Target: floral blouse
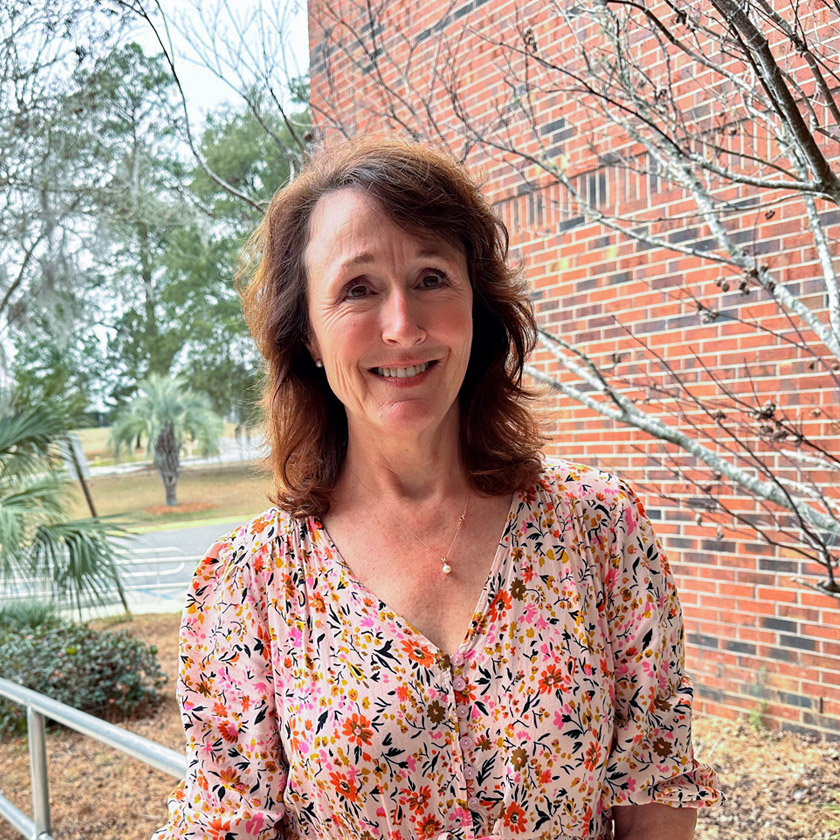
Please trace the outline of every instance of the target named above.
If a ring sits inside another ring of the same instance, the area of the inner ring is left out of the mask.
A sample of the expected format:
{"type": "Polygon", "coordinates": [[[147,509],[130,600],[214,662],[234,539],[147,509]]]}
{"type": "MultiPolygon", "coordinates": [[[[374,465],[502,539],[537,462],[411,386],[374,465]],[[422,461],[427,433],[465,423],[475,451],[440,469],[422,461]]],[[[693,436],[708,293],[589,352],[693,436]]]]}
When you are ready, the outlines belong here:
{"type": "Polygon", "coordinates": [[[353,576],[318,518],[295,519],[274,508],[213,546],[195,573],[182,622],[179,694],[188,745],[188,774],[171,795],[169,822],[153,838],[355,840],[429,838],[437,840],[611,838],[611,806],[655,802],[696,808],[719,799],[714,772],[693,758],[690,735],[692,687],[683,671],[683,634],[680,608],[668,564],[640,501],[625,483],[592,468],[557,461],[546,465],[537,485],[513,497],[505,529],[467,634],[456,652],[441,651],[353,576]]]}

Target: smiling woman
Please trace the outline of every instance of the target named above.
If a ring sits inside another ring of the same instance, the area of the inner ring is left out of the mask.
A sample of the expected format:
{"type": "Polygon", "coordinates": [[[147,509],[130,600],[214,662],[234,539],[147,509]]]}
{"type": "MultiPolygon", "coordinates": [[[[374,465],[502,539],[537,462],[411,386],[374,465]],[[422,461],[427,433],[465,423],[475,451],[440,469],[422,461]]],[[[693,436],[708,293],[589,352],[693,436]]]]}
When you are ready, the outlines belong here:
{"type": "Polygon", "coordinates": [[[242,297],[249,325],[268,363],[266,401],[278,505],[212,547],[195,575],[182,626],[180,698],[189,745],[189,773],[170,800],[170,821],[156,840],[208,837],[313,840],[555,840],[566,837],[606,840],[689,840],[696,808],[718,798],[714,772],[694,759],[691,747],[691,686],[682,669],[682,622],[670,570],[640,501],[622,481],[587,467],[540,459],[541,438],[521,382],[523,363],[533,344],[535,324],[526,289],[507,265],[507,233],[462,167],[415,143],[358,140],[321,153],[293,183],[275,196],[252,245],[257,267],[242,297]]]}

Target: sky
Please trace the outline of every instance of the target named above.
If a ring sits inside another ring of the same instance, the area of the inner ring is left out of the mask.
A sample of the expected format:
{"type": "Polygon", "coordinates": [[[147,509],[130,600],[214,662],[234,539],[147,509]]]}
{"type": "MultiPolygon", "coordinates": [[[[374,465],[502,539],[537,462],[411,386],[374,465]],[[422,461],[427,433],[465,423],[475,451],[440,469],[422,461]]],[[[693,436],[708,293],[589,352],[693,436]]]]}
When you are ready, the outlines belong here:
{"type": "MultiPolygon", "coordinates": [[[[256,57],[258,64],[262,45],[267,42],[273,49],[267,51],[278,64],[278,74],[301,75],[308,70],[308,40],[306,6],[305,0],[160,0],[166,16],[175,57],[175,63],[186,97],[192,125],[195,129],[201,124],[206,113],[225,102],[238,104],[238,98],[231,84],[236,84],[236,72],[229,66],[221,68],[224,81],[206,67],[190,42],[198,36],[208,43],[212,32],[227,34],[229,43],[239,41],[235,50],[226,50],[229,55],[237,54],[246,76],[245,62],[250,63],[249,55],[256,57]]],[[[134,36],[148,54],[161,51],[148,25],[138,25],[134,36]]]]}

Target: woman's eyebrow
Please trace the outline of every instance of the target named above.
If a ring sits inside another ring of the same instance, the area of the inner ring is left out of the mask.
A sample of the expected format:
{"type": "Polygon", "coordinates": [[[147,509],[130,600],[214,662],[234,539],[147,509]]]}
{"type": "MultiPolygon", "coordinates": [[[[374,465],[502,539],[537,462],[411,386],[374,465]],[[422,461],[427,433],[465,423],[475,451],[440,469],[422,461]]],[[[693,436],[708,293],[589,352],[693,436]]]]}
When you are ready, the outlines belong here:
{"type": "MultiPolygon", "coordinates": [[[[368,251],[364,251],[357,254],[342,261],[339,267],[341,269],[349,268],[365,264],[369,264],[375,262],[375,258],[374,254],[368,251]]],[[[444,252],[437,248],[425,248],[416,254],[415,258],[424,259],[431,258],[445,260],[451,260],[451,257],[444,252]]]]}
{"type": "Polygon", "coordinates": [[[366,264],[375,262],[375,256],[370,252],[365,251],[355,255],[343,261],[340,266],[341,269],[352,267],[362,264],[366,264]]]}

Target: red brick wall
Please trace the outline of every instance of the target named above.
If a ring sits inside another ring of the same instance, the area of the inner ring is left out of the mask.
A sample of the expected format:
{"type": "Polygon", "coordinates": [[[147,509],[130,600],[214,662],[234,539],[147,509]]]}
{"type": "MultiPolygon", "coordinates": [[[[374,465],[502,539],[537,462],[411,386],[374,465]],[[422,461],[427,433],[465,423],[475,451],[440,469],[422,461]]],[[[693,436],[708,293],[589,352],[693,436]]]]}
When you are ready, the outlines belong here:
{"type": "MultiPolygon", "coordinates": [[[[511,232],[513,257],[522,258],[541,324],[587,353],[647,409],[685,430],[704,429],[727,442],[708,415],[689,404],[676,416],[673,399],[659,397],[652,386],[670,381],[644,344],[653,350],[704,400],[719,393],[704,365],[745,401],[772,399],[826,446],[837,450],[838,385],[823,345],[805,330],[804,338],[818,353],[819,363],[784,339],[756,330],[755,323],[792,337],[791,327],[769,295],[758,290],[745,297],[736,290],[740,276],[708,261],[637,243],[584,218],[551,174],[509,153],[509,145],[534,156],[543,150],[571,176],[575,188],[605,212],[632,219],[633,226],[684,244],[709,243],[710,235],[688,193],[655,176],[612,168],[608,154],[625,153],[645,167],[643,149],[588,110],[581,92],[558,89],[570,81],[535,65],[526,41],[534,38],[540,59],[559,63],[575,53],[576,38],[595,54],[595,28],[561,20],[572,4],[398,0],[372,8],[354,0],[310,0],[311,92],[315,122],[322,137],[384,130],[443,144],[486,179],[486,189],[511,232]],[[752,322],[744,325],[725,317],[704,324],[687,292],[716,309],[752,322]],[[531,117],[516,109],[516,96],[530,95],[531,117]],[[729,277],[733,290],[723,293],[714,280],[729,277]]],[[[641,489],[677,576],[685,614],[688,666],[695,680],[699,709],[725,718],[759,712],[768,724],[840,736],[840,601],[791,581],[795,576],[819,580],[819,569],[786,547],[772,547],[748,530],[720,532],[707,513],[697,522],[699,492],[669,469],[672,458],[705,481],[709,472],[685,455],[565,397],[544,399],[541,407],[551,425],[557,454],[621,473],[641,489]]],[[[819,311],[825,311],[823,275],[798,196],[786,194],[772,205],[754,204],[726,213],[726,225],[740,243],[773,267],[775,277],[819,311]]],[[[677,97],[700,127],[731,118],[708,93],[715,79],[683,58],[672,65],[677,97]]],[[[739,144],[777,152],[759,125],[736,121],[739,144]]],[[[733,508],[758,515],[762,508],[723,481],[714,491],[733,508]]],[[[566,382],[580,384],[540,349],[534,363],[566,382]]],[[[840,215],[826,203],[821,206],[835,256],[840,215]]],[[[718,197],[750,202],[754,190],[716,187],[718,197]]],[[[795,476],[783,458],[774,454],[780,474],[795,476]]],[[[825,28],[825,21],[807,20],[803,27],[825,28]]],[[[746,70],[730,60],[734,72],[746,70]]]]}

